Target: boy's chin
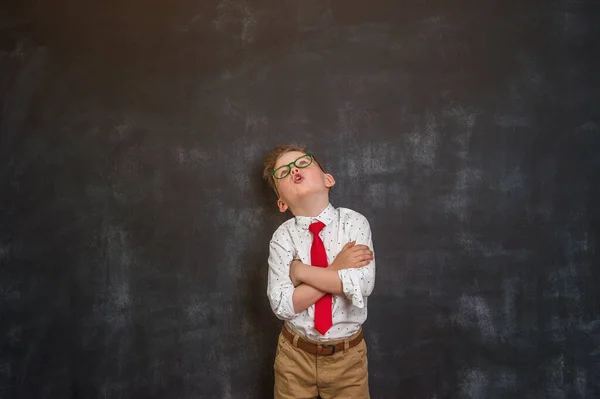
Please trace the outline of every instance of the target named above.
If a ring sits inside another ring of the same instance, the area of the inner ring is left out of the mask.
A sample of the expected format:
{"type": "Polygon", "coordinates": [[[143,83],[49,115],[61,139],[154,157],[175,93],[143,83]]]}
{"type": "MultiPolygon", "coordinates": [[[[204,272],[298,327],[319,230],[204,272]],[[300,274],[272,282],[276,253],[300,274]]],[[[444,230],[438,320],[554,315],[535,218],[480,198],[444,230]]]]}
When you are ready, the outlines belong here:
{"type": "Polygon", "coordinates": [[[304,200],[314,198],[318,198],[329,193],[327,188],[310,188],[306,187],[308,188],[303,188],[296,191],[296,198],[300,200],[304,200]]]}

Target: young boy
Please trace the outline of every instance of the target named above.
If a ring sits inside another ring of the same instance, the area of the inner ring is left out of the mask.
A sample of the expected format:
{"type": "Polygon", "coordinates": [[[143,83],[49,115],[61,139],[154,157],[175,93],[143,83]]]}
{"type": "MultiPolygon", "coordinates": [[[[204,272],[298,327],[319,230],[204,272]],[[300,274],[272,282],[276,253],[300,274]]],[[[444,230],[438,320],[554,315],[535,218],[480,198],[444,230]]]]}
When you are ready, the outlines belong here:
{"type": "Polygon", "coordinates": [[[281,212],[291,211],[294,217],[283,223],[275,232],[270,243],[268,282],[268,296],[273,312],[284,324],[279,338],[274,367],[275,376],[274,395],[275,399],[322,398],[347,398],[358,399],[369,398],[366,345],[362,333],[362,326],[367,316],[367,298],[374,288],[375,268],[370,227],[366,218],[357,212],[343,208],[334,208],[329,202],[329,190],[335,183],[333,176],[325,172],[312,155],[299,146],[284,145],[276,148],[264,159],[264,176],[278,196],[277,205],[281,212]]]}

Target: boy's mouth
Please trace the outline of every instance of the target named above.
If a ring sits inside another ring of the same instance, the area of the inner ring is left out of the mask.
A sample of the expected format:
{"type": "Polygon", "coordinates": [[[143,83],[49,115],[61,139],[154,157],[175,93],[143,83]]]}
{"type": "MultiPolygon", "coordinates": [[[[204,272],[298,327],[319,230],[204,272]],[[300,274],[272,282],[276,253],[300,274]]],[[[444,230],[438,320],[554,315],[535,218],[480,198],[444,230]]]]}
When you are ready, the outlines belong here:
{"type": "Polygon", "coordinates": [[[294,184],[295,183],[301,183],[304,179],[304,178],[300,173],[296,173],[293,177],[294,184]]]}

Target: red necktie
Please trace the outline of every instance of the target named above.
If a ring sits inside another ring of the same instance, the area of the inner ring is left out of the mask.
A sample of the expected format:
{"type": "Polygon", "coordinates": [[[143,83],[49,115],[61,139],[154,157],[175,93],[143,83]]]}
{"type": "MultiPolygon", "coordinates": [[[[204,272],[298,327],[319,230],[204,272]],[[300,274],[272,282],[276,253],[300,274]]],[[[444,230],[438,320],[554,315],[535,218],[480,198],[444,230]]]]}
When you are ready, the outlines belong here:
{"type": "MultiPolygon", "coordinates": [[[[314,317],[315,325],[315,329],[323,335],[327,332],[332,325],[332,294],[327,293],[315,303],[315,313],[314,317]]],[[[311,247],[311,262],[312,266],[327,268],[328,264],[326,252],[324,245],[318,233],[326,226],[322,222],[318,221],[309,225],[309,230],[313,235],[313,241],[311,247]]]]}

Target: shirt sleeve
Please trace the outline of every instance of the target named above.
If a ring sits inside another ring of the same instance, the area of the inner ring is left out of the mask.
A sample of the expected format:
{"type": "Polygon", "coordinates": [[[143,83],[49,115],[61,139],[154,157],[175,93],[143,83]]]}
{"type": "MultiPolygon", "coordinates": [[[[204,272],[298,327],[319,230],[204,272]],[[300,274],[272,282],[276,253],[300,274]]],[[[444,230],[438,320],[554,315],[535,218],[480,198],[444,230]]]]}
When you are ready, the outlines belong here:
{"type": "Polygon", "coordinates": [[[290,240],[278,231],[274,234],[270,244],[268,263],[269,267],[268,274],[268,281],[267,294],[272,310],[277,317],[282,320],[288,320],[293,319],[296,315],[294,311],[292,296],[295,288],[289,276],[290,265],[294,255],[294,250],[290,240]]]}
{"type": "MultiPolygon", "coordinates": [[[[372,292],[374,288],[375,278],[375,258],[367,265],[360,268],[339,269],[338,274],[342,283],[344,295],[351,301],[353,305],[359,308],[364,308],[364,298],[368,297],[372,292]]],[[[363,217],[363,221],[358,221],[356,229],[353,227],[350,232],[351,241],[356,241],[356,245],[366,245],[374,252],[370,227],[367,219],[363,217]]]]}

